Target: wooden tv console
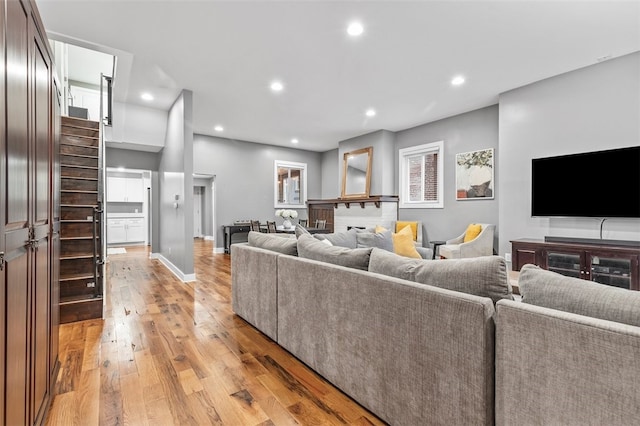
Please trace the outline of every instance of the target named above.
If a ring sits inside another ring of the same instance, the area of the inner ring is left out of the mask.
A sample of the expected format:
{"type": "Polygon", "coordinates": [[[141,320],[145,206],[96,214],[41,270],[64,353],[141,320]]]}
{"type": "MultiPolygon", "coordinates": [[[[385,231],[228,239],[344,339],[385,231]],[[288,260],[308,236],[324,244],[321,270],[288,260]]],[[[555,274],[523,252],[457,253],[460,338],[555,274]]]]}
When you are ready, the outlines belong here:
{"type": "Polygon", "coordinates": [[[544,240],[534,239],[519,239],[510,241],[512,245],[512,269],[517,272],[526,264],[534,264],[542,268],[565,275],[632,290],[640,290],[640,242],[590,239],[550,238],[544,240]]]}

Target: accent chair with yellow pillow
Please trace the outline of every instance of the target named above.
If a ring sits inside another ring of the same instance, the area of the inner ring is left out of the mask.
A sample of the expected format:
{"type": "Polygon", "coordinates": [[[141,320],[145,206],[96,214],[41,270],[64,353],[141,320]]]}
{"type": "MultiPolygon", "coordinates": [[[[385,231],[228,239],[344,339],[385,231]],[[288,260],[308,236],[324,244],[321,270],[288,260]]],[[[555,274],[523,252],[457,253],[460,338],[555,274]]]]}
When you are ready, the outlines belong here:
{"type": "Polygon", "coordinates": [[[447,240],[445,244],[440,246],[438,251],[441,258],[452,259],[477,257],[482,256],[489,256],[493,255],[495,225],[491,224],[470,224],[467,228],[464,233],[453,239],[447,240]]]}

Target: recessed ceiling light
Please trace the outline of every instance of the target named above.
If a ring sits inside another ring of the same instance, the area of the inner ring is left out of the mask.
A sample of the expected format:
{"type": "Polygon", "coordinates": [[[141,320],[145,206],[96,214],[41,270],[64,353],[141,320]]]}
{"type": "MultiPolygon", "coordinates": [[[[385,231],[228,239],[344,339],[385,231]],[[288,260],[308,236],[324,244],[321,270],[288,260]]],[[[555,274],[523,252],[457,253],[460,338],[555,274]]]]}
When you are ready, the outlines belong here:
{"type": "Polygon", "coordinates": [[[300,141],[299,140],[295,138],[294,137],[291,141],[291,143],[296,144],[300,141]]]}
{"type": "Polygon", "coordinates": [[[465,78],[462,76],[456,76],[451,80],[451,84],[455,86],[457,86],[461,85],[465,82],[465,78]]]}
{"type": "Polygon", "coordinates": [[[270,86],[271,90],[277,92],[282,91],[284,86],[283,85],[280,81],[273,81],[270,86]]]}
{"type": "Polygon", "coordinates": [[[351,36],[358,36],[362,34],[363,32],[363,27],[361,23],[357,22],[353,22],[351,23],[350,23],[347,29],[347,33],[351,36]]]}
{"type": "Polygon", "coordinates": [[[365,113],[367,117],[372,117],[376,115],[376,111],[373,109],[368,109],[365,113]]]}
{"type": "Polygon", "coordinates": [[[141,96],[142,99],[147,101],[151,101],[155,98],[149,93],[143,93],[141,96]]]}
{"type": "Polygon", "coordinates": [[[222,132],[224,130],[223,126],[219,125],[216,125],[214,128],[214,130],[218,132],[222,132]]]}

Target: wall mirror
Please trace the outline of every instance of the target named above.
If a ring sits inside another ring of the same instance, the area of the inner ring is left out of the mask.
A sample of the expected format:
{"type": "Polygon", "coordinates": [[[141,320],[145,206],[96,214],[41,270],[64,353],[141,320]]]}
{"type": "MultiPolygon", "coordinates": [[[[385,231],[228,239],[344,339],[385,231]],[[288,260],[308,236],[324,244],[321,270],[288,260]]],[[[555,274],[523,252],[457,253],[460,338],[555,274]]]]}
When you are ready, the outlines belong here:
{"type": "Polygon", "coordinates": [[[344,153],[343,162],[342,187],[341,198],[356,198],[369,197],[370,188],[372,157],[373,147],[368,147],[344,153]]]}
{"type": "Polygon", "coordinates": [[[307,164],[285,161],[275,160],[274,165],[275,174],[274,183],[274,193],[275,195],[274,208],[305,208],[307,197],[307,183],[306,174],[307,164]]]}

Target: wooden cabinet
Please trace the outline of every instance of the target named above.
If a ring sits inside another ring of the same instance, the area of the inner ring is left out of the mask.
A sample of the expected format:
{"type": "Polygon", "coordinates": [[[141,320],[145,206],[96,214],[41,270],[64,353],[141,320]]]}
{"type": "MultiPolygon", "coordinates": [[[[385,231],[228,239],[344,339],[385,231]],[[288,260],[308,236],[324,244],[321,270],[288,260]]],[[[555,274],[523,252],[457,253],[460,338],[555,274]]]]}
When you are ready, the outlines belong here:
{"type": "Polygon", "coordinates": [[[52,388],[59,366],[57,352],[58,313],[57,308],[58,282],[56,278],[59,255],[54,216],[59,210],[59,199],[53,192],[59,189],[59,167],[56,152],[58,132],[59,94],[54,85],[53,59],[34,0],[0,0],[0,92],[3,98],[0,108],[0,229],[0,376],[0,424],[13,425],[43,424],[52,394],[52,388]]]}
{"type": "Polygon", "coordinates": [[[107,220],[107,240],[108,244],[143,242],[145,241],[145,223],[143,218],[126,218],[111,218],[107,220]]]}
{"type": "Polygon", "coordinates": [[[542,268],[568,276],[589,280],[603,284],[634,290],[640,290],[640,242],[637,246],[632,242],[620,242],[604,240],[576,239],[568,239],[564,241],[546,241],[529,239],[511,240],[513,269],[518,270],[527,263],[538,265],[542,268]]]}
{"type": "Polygon", "coordinates": [[[142,178],[120,177],[111,176],[107,178],[107,202],[137,202],[142,203],[144,199],[143,182],[142,178]]]}
{"type": "Polygon", "coordinates": [[[333,232],[334,228],[334,203],[329,200],[307,200],[308,212],[308,227],[314,227],[317,220],[326,220],[325,228],[329,230],[329,232],[333,232]]]}

